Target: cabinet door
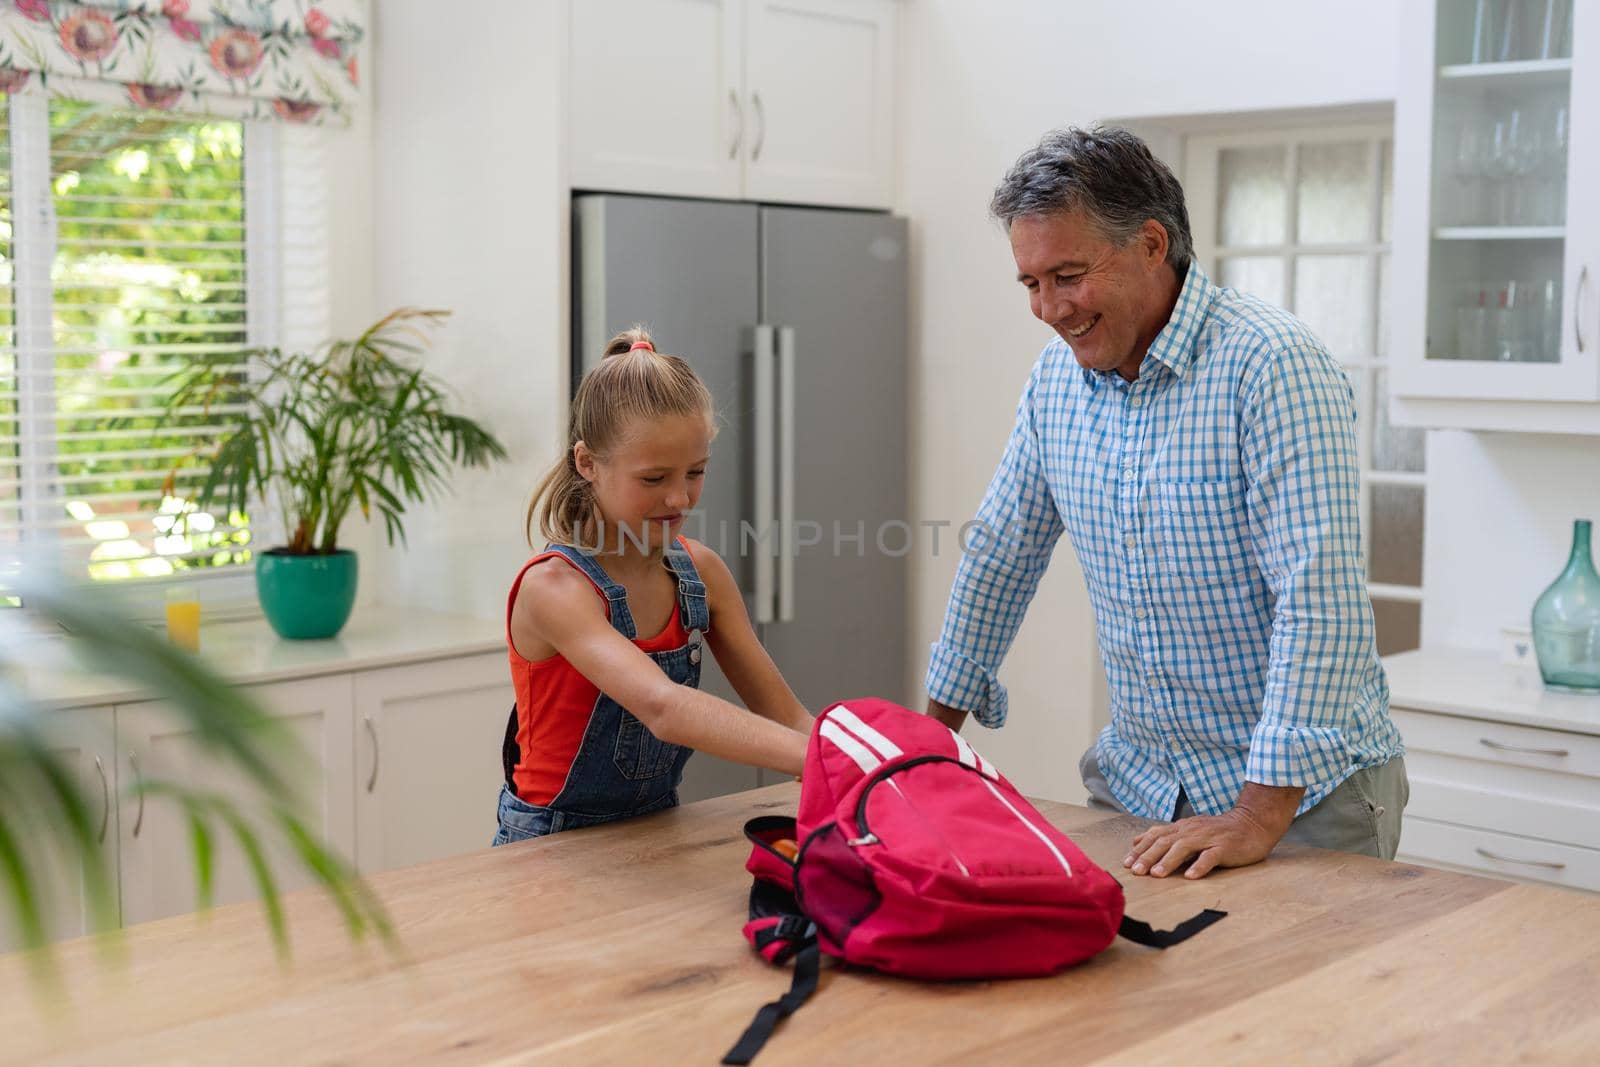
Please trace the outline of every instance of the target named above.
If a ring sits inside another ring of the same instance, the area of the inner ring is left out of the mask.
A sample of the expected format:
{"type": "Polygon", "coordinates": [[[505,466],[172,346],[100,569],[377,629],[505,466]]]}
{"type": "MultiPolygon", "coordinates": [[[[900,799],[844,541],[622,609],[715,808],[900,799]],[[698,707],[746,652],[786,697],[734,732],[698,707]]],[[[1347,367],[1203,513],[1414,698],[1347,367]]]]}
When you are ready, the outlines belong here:
{"type": "Polygon", "coordinates": [[[572,5],[569,33],[569,134],[571,181],[574,188],[732,198],[740,196],[743,130],[748,128],[742,109],[742,0],[583,0],[572,5]]]}
{"type": "Polygon", "coordinates": [[[892,206],[894,145],[893,68],[896,8],[894,0],[748,0],[746,40],[747,130],[746,196],[754,200],[884,208],[892,206]]]}
{"type": "Polygon", "coordinates": [[[503,779],[501,748],[514,695],[504,652],[357,673],[355,677],[357,860],[363,873],[389,869],[488,847],[496,829],[496,798],[503,779]]]}
{"type": "MultiPolygon", "coordinates": [[[[102,856],[112,879],[116,879],[117,851],[116,771],[113,710],[110,706],[49,712],[42,723],[52,750],[65,761],[88,800],[102,856]]],[[[36,889],[45,908],[48,933],[54,940],[79,936],[92,930],[93,916],[87,911],[81,864],[65,860],[54,840],[58,833],[23,826],[23,847],[32,873],[39,879],[36,889]],[[40,835],[48,832],[53,840],[45,841],[40,835]]],[[[0,907],[0,955],[18,948],[21,941],[7,904],[0,907]]],[[[114,880],[112,922],[117,921],[114,880]]]]}
{"type": "Polygon", "coordinates": [[[1600,179],[1600,5],[1591,0],[1526,6],[1525,19],[1489,19],[1494,5],[1447,0],[1406,5],[1402,71],[1396,105],[1394,391],[1397,397],[1500,401],[1600,401],[1600,276],[1600,205],[1591,193],[1600,179]],[[1556,20],[1547,42],[1543,21],[1548,11],[1556,20]]]}
{"type": "MultiPolygon", "coordinates": [[[[346,857],[353,852],[353,778],[351,682],[348,674],[248,687],[248,691],[274,716],[284,719],[310,759],[292,788],[310,828],[346,857]]],[[[124,796],[120,804],[119,823],[123,920],[127,924],[189,912],[197,908],[192,845],[187,821],[178,805],[164,798],[124,796]]],[[[253,825],[261,827],[259,806],[247,802],[255,795],[243,786],[236,771],[200,748],[175,714],[154,701],[117,706],[118,772],[124,788],[144,780],[159,779],[216,792],[233,799],[253,825]]],[[[220,904],[256,898],[257,892],[245,856],[225,829],[218,827],[214,839],[214,901],[220,904]]],[[[311,880],[291,849],[275,835],[263,841],[280,892],[309,885],[311,880]]]]}

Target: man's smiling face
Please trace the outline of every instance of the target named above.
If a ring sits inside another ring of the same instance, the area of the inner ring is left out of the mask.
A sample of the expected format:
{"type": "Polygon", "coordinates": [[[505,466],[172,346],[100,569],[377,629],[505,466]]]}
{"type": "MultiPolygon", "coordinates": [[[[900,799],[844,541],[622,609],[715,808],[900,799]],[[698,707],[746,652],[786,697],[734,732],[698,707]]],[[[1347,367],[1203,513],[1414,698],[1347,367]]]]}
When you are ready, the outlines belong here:
{"type": "Polygon", "coordinates": [[[1009,234],[1020,282],[1028,289],[1032,313],[1068,342],[1080,366],[1101,371],[1117,371],[1130,381],[1135,378],[1146,349],[1165,323],[1170,304],[1162,298],[1170,290],[1170,274],[1165,265],[1167,238],[1165,229],[1152,220],[1145,223],[1126,246],[1118,247],[1082,212],[1072,211],[1050,215],[1019,217],[1011,223],[1009,234]]]}

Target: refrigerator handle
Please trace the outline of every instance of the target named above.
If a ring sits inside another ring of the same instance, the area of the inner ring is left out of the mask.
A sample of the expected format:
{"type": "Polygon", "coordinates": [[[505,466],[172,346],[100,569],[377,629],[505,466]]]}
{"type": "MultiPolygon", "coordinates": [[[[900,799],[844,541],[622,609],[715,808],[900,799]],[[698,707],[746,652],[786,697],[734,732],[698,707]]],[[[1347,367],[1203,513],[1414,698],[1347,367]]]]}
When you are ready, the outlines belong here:
{"type": "Polygon", "coordinates": [[[754,451],[754,513],[756,544],[754,610],[756,624],[775,622],[775,554],[767,539],[773,535],[775,496],[775,449],[777,417],[775,391],[776,362],[775,329],[772,325],[760,324],[754,330],[754,398],[755,402],[754,451]]]}
{"type": "Polygon", "coordinates": [[[792,622],[795,614],[794,594],[795,562],[797,552],[795,514],[795,329],[787,326],[778,330],[778,392],[781,402],[778,426],[778,487],[779,561],[777,609],[778,622],[792,622]]]}

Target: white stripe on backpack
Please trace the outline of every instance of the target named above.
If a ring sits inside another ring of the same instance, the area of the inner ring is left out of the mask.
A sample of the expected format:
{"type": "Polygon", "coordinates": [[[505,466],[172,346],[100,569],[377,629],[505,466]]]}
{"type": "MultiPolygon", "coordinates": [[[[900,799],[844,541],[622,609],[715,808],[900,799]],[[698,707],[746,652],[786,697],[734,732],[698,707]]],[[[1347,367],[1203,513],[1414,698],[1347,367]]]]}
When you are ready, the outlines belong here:
{"type": "Polygon", "coordinates": [[[979,756],[966,740],[958,733],[952,730],[951,733],[956,745],[960,762],[967,766],[978,770],[989,778],[996,778],[998,774],[997,770],[986,760],[979,756]]]}
{"type": "Polygon", "coordinates": [[[1043,842],[1063,868],[1068,876],[1072,876],[1073,872],[1068,862],[1056,846],[1039,828],[1020,813],[992,783],[985,781],[984,784],[1003,805],[1038,838],[1043,842]]]}
{"type": "Polygon", "coordinates": [[[830,709],[828,716],[874,750],[886,761],[903,755],[902,750],[892,741],[862,720],[845,705],[839,704],[830,709]]]}
{"type": "Polygon", "coordinates": [[[830,741],[852,759],[864,773],[870,773],[882,765],[882,761],[855,737],[843,729],[829,717],[823,719],[819,727],[820,735],[830,741]]]}

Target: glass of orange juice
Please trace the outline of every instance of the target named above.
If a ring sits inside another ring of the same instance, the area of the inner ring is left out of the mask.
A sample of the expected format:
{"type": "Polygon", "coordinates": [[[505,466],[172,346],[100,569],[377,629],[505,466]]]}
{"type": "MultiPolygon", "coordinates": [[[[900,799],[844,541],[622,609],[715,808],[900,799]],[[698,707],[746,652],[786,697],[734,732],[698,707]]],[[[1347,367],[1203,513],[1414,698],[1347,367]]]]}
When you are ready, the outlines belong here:
{"type": "Polygon", "coordinates": [[[190,652],[198,652],[200,647],[200,629],[201,607],[197,592],[192,585],[180,584],[167,587],[165,610],[167,636],[173,644],[190,652]]]}

